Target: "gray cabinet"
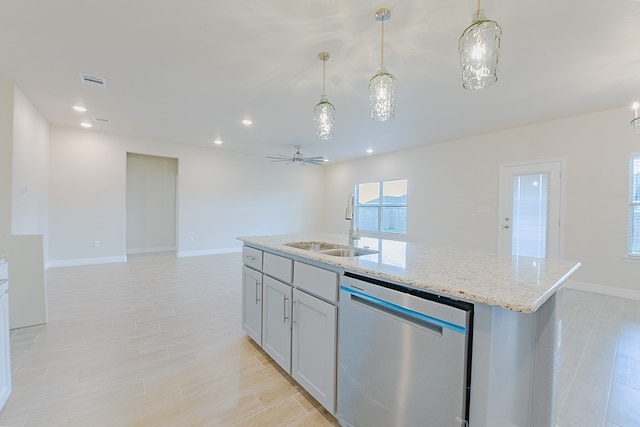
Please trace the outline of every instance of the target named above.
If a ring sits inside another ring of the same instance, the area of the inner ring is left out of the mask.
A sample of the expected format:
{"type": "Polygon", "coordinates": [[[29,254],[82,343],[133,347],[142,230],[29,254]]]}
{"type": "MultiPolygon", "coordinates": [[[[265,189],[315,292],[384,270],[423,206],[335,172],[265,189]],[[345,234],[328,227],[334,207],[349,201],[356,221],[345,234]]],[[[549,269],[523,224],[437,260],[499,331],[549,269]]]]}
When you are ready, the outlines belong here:
{"type": "Polygon", "coordinates": [[[250,268],[245,265],[242,269],[242,329],[257,343],[262,346],[262,273],[250,268]]]}
{"type": "Polygon", "coordinates": [[[300,262],[284,256],[245,246],[243,250],[242,304],[242,328],[277,363],[321,404],[332,413],[336,412],[337,324],[338,313],[337,306],[339,276],[337,272],[300,262]]]}
{"type": "Polygon", "coordinates": [[[292,287],[265,275],[263,275],[263,312],[262,335],[262,347],[272,358],[278,364],[287,372],[291,372],[291,331],[292,287]]]}
{"type": "Polygon", "coordinates": [[[294,379],[301,385],[330,412],[335,413],[336,399],[336,351],[337,329],[337,307],[331,304],[298,289],[294,289],[294,318],[292,334],[292,368],[291,373],[294,379]]]}

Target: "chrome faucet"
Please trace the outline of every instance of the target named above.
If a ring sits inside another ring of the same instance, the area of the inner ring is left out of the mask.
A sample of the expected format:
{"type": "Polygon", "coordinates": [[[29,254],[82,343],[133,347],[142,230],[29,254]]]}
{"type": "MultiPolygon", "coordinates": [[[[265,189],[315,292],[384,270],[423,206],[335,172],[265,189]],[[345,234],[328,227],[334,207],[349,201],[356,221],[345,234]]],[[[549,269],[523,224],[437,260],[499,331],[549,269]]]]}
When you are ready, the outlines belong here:
{"type": "Polygon", "coordinates": [[[349,238],[349,246],[354,246],[355,241],[360,239],[359,229],[355,226],[354,221],[355,198],[353,193],[348,196],[348,200],[346,209],[345,214],[345,220],[350,221],[349,238]]]}

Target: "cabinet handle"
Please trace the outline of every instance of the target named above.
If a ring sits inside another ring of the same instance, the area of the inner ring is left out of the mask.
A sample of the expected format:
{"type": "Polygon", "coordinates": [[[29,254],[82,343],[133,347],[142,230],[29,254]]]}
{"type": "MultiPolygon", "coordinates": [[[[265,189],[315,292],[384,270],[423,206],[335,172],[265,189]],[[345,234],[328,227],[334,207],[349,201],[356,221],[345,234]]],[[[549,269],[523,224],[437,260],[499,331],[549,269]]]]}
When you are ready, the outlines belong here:
{"type": "Polygon", "coordinates": [[[294,323],[296,322],[295,319],[297,317],[296,314],[296,300],[293,300],[292,303],[292,323],[294,323]]]}
{"type": "Polygon", "coordinates": [[[256,281],[256,282],[255,301],[257,305],[260,301],[260,284],[262,284],[258,281],[256,281]]]}
{"type": "Polygon", "coordinates": [[[286,322],[289,318],[289,316],[287,314],[287,301],[290,299],[285,296],[284,296],[283,315],[283,323],[287,323],[286,322]]]}
{"type": "Polygon", "coordinates": [[[255,261],[256,259],[256,257],[248,255],[246,255],[245,258],[249,259],[251,261],[255,261]]]}

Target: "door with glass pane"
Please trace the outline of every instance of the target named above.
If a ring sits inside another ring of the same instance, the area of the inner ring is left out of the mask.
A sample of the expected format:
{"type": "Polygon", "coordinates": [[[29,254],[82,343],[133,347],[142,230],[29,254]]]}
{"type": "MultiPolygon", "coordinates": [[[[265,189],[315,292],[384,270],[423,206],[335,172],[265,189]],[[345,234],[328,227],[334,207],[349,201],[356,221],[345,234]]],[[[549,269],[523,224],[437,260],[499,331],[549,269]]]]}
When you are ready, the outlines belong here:
{"type": "Polygon", "coordinates": [[[548,162],[507,165],[502,165],[500,171],[501,177],[500,204],[499,253],[542,258],[558,258],[560,253],[562,181],[562,160],[548,162]]]}

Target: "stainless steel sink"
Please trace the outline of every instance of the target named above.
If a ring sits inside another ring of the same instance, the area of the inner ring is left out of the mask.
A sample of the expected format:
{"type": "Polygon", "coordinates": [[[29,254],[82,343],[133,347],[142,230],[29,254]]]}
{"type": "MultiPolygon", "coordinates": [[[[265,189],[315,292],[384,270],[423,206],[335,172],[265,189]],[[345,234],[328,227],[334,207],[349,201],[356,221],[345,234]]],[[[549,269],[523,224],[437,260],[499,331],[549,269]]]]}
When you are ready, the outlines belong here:
{"type": "Polygon", "coordinates": [[[379,252],[377,251],[364,248],[360,248],[326,242],[307,241],[303,242],[291,242],[283,244],[286,246],[315,252],[326,255],[340,257],[354,257],[375,254],[379,252]]]}
{"type": "Polygon", "coordinates": [[[318,252],[319,251],[329,250],[333,249],[342,248],[347,248],[346,246],[337,244],[333,244],[325,242],[306,241],[304,242],[294,242],[286,243],[283,245],[300,249],[318,252]]]}
{"type": "Polygon", "coordinates": [[[318,252],[327,255],[339,257],[355,257],[359,256],[370,255],[378,253],[378,251],[360,248],[350,247],[352,248],[343,248],[324,250],[318,252]]]}

